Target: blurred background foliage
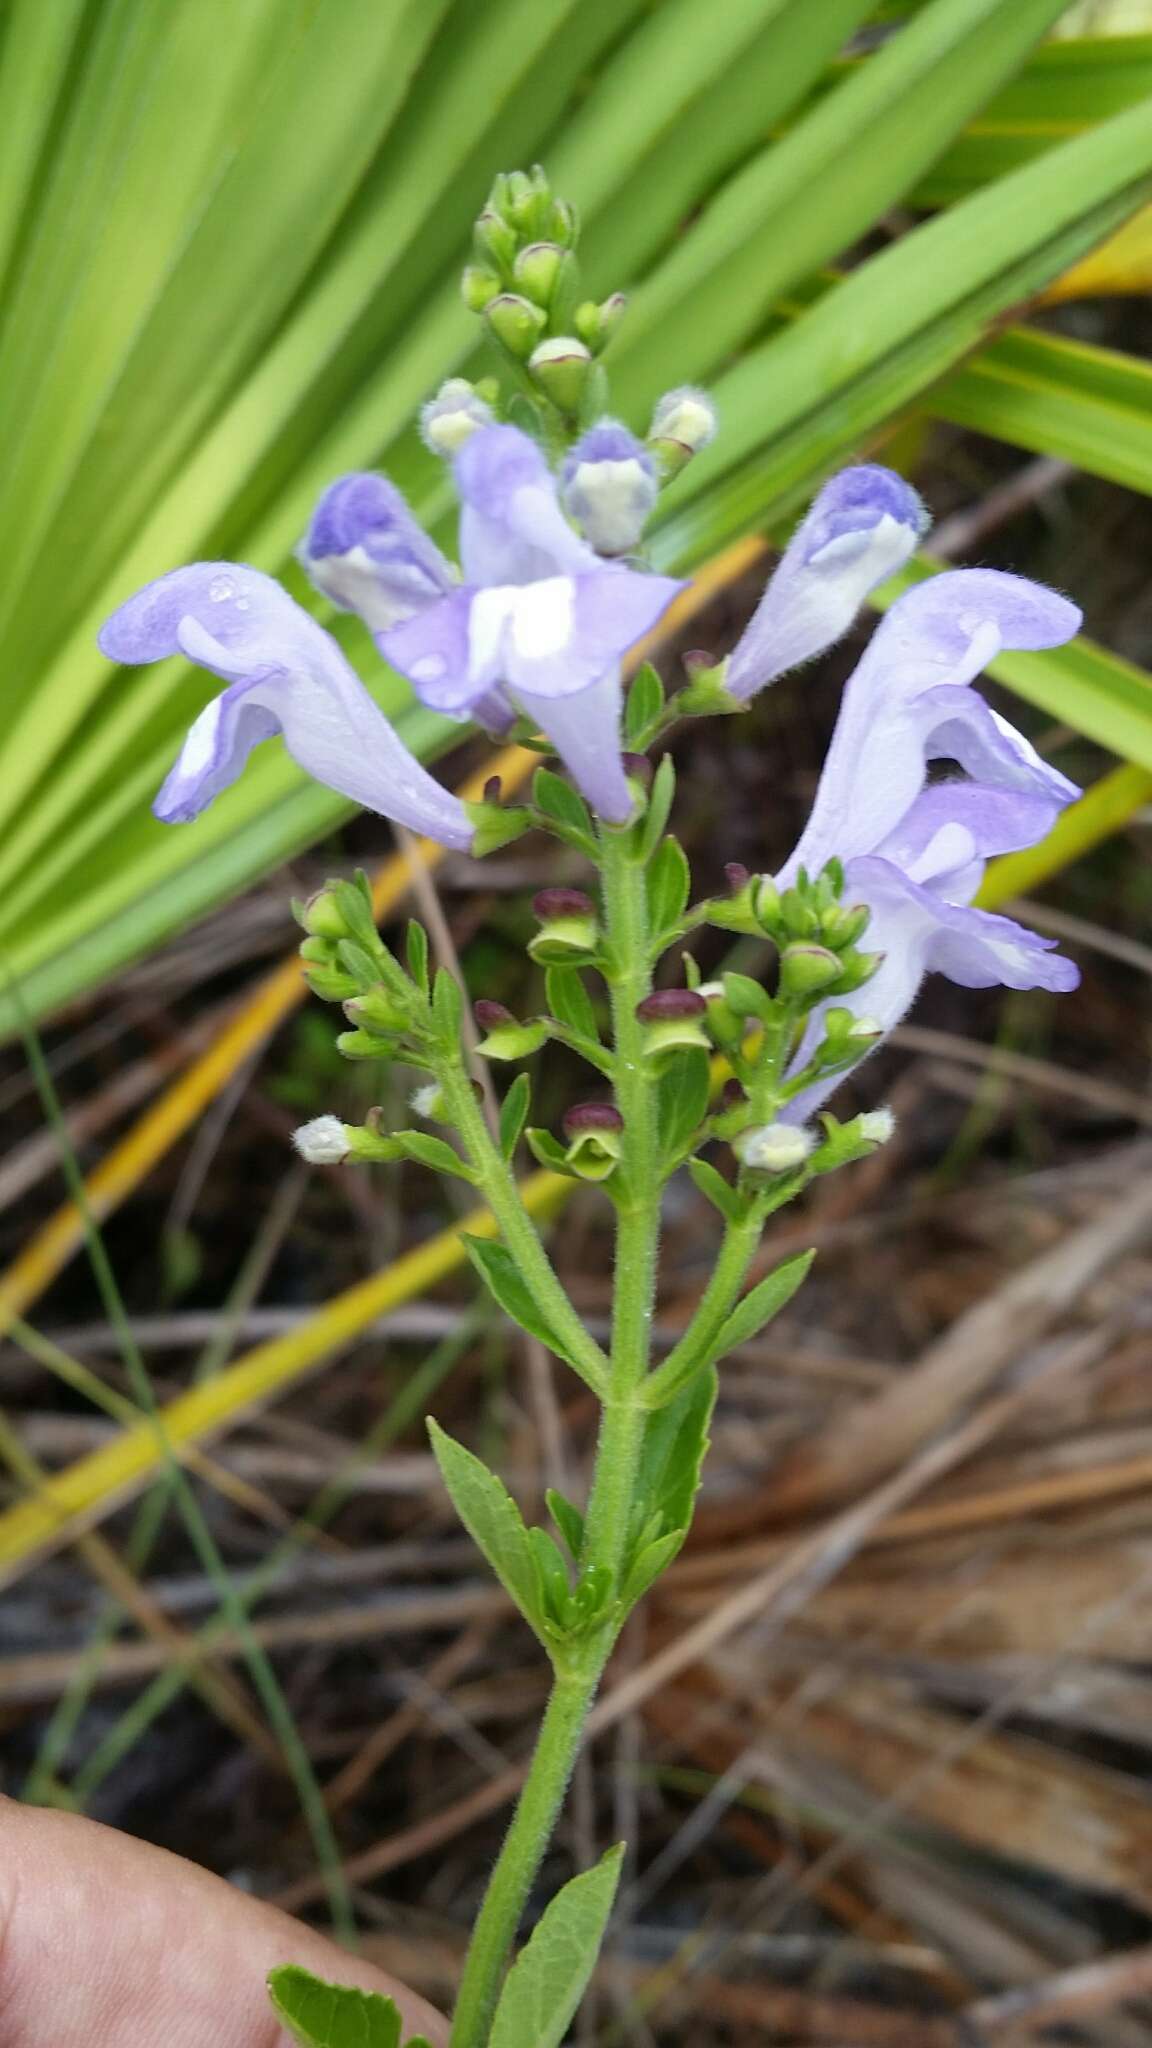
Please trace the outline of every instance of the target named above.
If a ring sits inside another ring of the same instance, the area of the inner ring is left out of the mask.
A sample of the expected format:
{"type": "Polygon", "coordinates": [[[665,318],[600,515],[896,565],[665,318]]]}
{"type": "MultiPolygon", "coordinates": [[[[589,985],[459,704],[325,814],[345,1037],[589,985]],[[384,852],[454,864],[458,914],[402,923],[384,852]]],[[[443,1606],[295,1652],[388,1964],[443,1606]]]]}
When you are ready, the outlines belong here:
{"type": "MultiPolygon", "coordinates": [[[[197,825],[174,832],[153,823],[147,805],[205,688],[185,665],[114,673],[93,645],[99,619],[139,582],[196,556],[242,557],[304,586],[290,555],[320,488],[344,468],[383,464],[431,520],[447,509],[443,474],[412,433],[413,409],[446,374],[475,368],[475,326],[456,293],[471,219],[496,171],[539,158],[584,214],[591,291],[628,290],[633,302],[611,357],[614,405],[641,430],[658,392],[685,378],[708,383],[722,408],[723,435],[666,496],[653,544],[660,567],[695,568],[731,540],[784,518],[831,464],[882,445],[896,422],[938,417],[1145,492],[1152,490],[1152,372],[1144,361],[1065,332],[1047,306],[1152,283],[1152,17],[1146,7],[1041,0],[710,0],[705,35],[695,0],[187,0],[8,0],[0,18],[0,396],[3,689],[0,699],[0,944],[8,986],[0,1021],[49,1012],[332,828],[343,808],[272,747],[197,825]]],[[[1050,656],[1016,657],[999,678],[1142,771],[1152,771],[1152,689],[1139,669],[1083,641],[1050,656]]],[[[338,627],[381,702],[425,758],[448,748],[459,732],[416,706],[352,621],[338,627]]]]}

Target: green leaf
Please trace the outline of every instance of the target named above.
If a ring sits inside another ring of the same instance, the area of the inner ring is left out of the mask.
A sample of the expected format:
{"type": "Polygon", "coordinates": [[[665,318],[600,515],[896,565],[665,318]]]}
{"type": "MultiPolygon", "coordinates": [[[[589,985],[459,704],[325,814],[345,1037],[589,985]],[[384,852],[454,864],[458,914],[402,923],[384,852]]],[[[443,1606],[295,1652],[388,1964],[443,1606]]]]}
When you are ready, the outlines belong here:
{"type": "Polygon", "coordinates": [[[647,808],[637,828],[637,857],[642,861],[648,861],[665,830],[675,792],[676,782],[675,764],[670,754],[665,754],[657,766],[648,799],[647,808]]]}
{"type": "Polygon", "coordinates": [[[710,1092],[710,1070],[708,1054],[700,1047],[677,1052],[660,1076],[658,1083],[658,1116],[661,1148],[667,1162],[674,1162],[699,1129],[708,1111],[710,1092]]]}
{"type": "Polygon", "coordinates": [[[429,966],[429,943],[426,930],[420,922],[414,919],[408,922],[406,934],[406,957],[409,975],[427,999],[430,989],[429,966]]]}
{"type": "Polygon", "coordinates": [[[543,816],[559,829],[566,841],[591,854],[595,848],[595,831],[590,813],[584,800],[568,782],[550,769],[540,768],[534,774],[532,787],[534,803],[543,816]]]}
{"type": "Polygon", "coordinates": [[[692,1382],[662,1408],[654,1412],[647,1423],[637,1489],[636,1521],[639,1532],[649,1529],[657,1516],[662,1532],[677,1531],[682,1537],[690,1526],[703,1460],[709,1444],[708,1433],[719,1384],[714,1368],[708,1368],[694,1376],[692,1382]]]}
{"type": "Polygon", "coordinates": [[[460,1044],[463,1012],[463,1001],[460,987],[454,975],[447,968],[439,968],[434,975],[432,994],[432,1011],[433,1023],[443,1044],[453,1049],[460,1044]]]}
{"type": "Polygon", "coordinates": [[[546,1128],[530,1127],[525,1132],[526,1141],[535,1159],[545,1169],[574,1178],[567,1162],[567,1149],[546,1128]]]}
{"type": "Polygon", "coordinates": [[[395,1134],[395,1141],[407,1157],[422,1164],[436,1173],[453,1176],[475,1185],[475,1176],[471,1168],[447,1142],[429,1133],[406,1129],[395,1134]]]}
{"type": "Polygon", "coordinates": [[[684,1542],[684,1530],[674,1529],[639,1548],[625,1573],[620,1594],[620,1603],[626,1614],[634,1607],[677,1555],[684,1542]]]}
{"type": "Polygon", "coordinates": [[[756,1335],[789,1301],[805,1279],[815,1255],[814,1250],[799,1255],[783,1263],[741,1299],[720,1330],[712,1348],[712,1359],[717,1361],[756,1335]]]}
{"type": "Polygon", "coordinates": [[[433,1418],[428,1418],[428,1428],[433,1450],[446,1488],[462,1523],[519,1610],[543,1641],[545,1621],[540,1602],[540,1585],[536,1554],[520,1512],[501,1480],[461,1444],[445,1433],[433,1418]]]}
{"type": "Polygon", "coordinates": [[[726,1180],[711,1163],[700,1158],[695,1158],[688,1162],[688,1170],[699,1191],[716,1208],[727,1221],[734,1223],[741,1221],[745,1212],[745,1200],[734,1186],[726,1180]]]}
{"type": "Polygon", "coordinates": [[[691,877],[688,861],[678,841],[672,837],[664,837],[655,851],[646,871],[646,885],[649,923],[653,936],[653,945],[663,951],[662,944],[677,928],[687,905],[691,886],[691,877]]]}
{"type": "Polygon", "coordinates": [[[509,1251],[498,1241],[476,1237],[465,1233],[460,1239],[471,1261],[501,1309],[521,1327],[567,1363],[573,1363],[570,1353],[557,1337],[538,1306],[509,1251]]]}
{"type": "MultiPolygon", "coordinates": [[[[325,1982],[295,1964],[273,1968],[268,1977],[269,1997],[280,2021],[303,2048],[400,2048],[402,2028],[400,2012],[392,1999],[352,1987],[325,1982]]],[[[406,2048],[416,2048],[416,2042],[410,2041],[406,2048]]]]}
{"type": "Polygon", "coordinates": [[[499,1140],[501,1152],[506,1160],[511,1160],[521,1137],[531,1101],[531,1082],[528,1075],[522,1072],[514,1080],[508,1090],[500,1107],[499,1126],[499,1140]]]}
{"type": "Polygon", "coordinates": [[[579,1564],[583,1548],[584,1534],[584,1518],[580,1511],[557,1490],[551,1487],[545,1494],[547,1507],[568,1548],[574,1564],[579,1564]]]}
{"type": "Polygon", "coordinates": [[[933,415],[1013,444],[1070,461],[1085,471],[1152,495],[1152,365],[1135,357],[1018,327],[1000,337],[932,390],[929,407],[933,415]]]}
{"type": "Polygon", "coordinates": [[[594,1043],[599,1041],[599,1028],[595,1010],[581,972],[576,968],[553,966],[547,970],[545,980],[547,1004],[552,1016],[582,1037],[594,1043]]]}
{"type": "Polygon", "coordinates": [[[633,751],[642,751],[647,744],[663,713],[665,698],[663,685],[659,675],[650,663],[644,663],[636,673],[627,696],[624,720],[624,732],[626,747],[633,751]]]}
{"type": "Polygon", "coordinates": [[[618,1886],[624,1850],[621,1844],[609,1851],[593,1869],[571,1880],[550,1903],[505,1980],[489,2037],[489,2048],[560,2048],[594,1967],[618,1886]]]}

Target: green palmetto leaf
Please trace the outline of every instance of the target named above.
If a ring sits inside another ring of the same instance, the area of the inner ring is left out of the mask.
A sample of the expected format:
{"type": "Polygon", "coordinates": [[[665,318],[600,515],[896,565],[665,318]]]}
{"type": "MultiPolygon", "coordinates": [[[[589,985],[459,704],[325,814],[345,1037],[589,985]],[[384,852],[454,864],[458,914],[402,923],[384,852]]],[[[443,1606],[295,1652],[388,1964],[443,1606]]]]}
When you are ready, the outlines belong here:
{"type": "MultiPolygon", "coordinates": [[[[161,829],[146,807],[207,687],[184,663],[113,673],[92,645],[99,619],[138,583],[184,560],[230,554],[282,571],[318,492],[339,470],[383,461],[425,518],[447,514],[446,479],[411,431],[414,408],[442,376],[474,363],[474,328],[455,291],[471,216],[495,171],[540,156],[585,214],[592,289],[639,286],[619,347],[618,399],[640,426],[662,383],[716,373],[727,433],[670,494],[657,552],[690,567],[718,542],[789,506],[803,487],[970,352],[992,319],[1091,247],[1139,204],[1152,152],[1135,108],[976,195],[819,295],[804,283],[917,184],[995,94],[1074,89],[1079,59],[1034,54],[1059,0],[926,0],[844,75],[835,62],[857,29],[886,10],[849,0],[712,0],[704,23],[696,0],[522,0],[389,0],[361,9],[339,0],[207,0],[197,8],[11,0],[0,45],[0,411],[8,483],[0,507],[5,672],[0,714],[0,952],[35,1012],[53,1007],[334,826],[348,807],[302,779],[278,748],[263,749],[241,782],[192,828],[161,829]],[[762,337],[785,292],[804,307],[794,332],[762,337]]],[[[430,759],[459,731],[416,707],[353,620],[339,634],[411,746],[430,759]]],[[[1093,120],[1122,88],[1099,64],[1093,120]]]]}
{"type": "Polygon", "coordinates": [[[1085,470],[1144,493],[1152,493],[1152,365],[1121,352],[1087,345],[1020,327],[998,338],[933,389],[930,403],[935,416],[1026,448],[1066,459],[1085,470]]]}

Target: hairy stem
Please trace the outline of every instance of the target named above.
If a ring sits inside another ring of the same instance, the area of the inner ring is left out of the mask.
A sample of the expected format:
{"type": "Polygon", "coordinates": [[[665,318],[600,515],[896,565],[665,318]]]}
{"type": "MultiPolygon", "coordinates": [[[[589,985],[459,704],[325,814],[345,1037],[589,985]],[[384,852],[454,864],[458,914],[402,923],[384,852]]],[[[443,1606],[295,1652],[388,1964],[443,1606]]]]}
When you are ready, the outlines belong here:
{"type": "MultiPolygon", "coordinates": [[[[588,1505],[582,1568],[608,1567],[618,1592],[631,1534],[632,1509],[646,1420],[642,1388],[648,1372],[660,1213],[660,1165],[656,1091],[644,1062],[643,1028],[635,1009],[651,988],[645,867],[633,854],[630,834],[605,830],[602,836],[602,880],[614,1032],[616,1096],[625,1123],[617,1195],[616,1277],[611,1350],[595,1467],[588,1505]]],[[[551,1835],[579,1749],[587,1715],[624,1616],[617,1600],[608,1621],[587,1637],[566,1646],[520,1800],[491,1879],[466,1959],[451,2037],[451,2048],[484,2048],[522,1911],[551,1835]]],[[[456,1118],[478,1172],[483,1170],[470,1119],[456,1118]]]]}

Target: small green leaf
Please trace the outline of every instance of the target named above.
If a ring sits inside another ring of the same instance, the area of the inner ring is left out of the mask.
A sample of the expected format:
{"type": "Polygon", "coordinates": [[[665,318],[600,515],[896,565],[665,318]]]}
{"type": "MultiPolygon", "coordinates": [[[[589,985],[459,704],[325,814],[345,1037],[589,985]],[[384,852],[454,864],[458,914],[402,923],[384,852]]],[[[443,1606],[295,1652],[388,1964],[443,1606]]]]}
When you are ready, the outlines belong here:
{"type": "MultiPolygon", "coordinates": [[[[320,1980],[299,1966],[287,1965],[274,1968],[267,1979],[270,1999],[278,2018],[302,2048],[401,2048],[401,2017],[394,2001],[381,1995],[320,1980]]],[[[416,2042],[409,2042],[408,2048],[416,2048],[416,2042]]]]}
{"type": "Polygon", "coordinates": [[[380,969],[378,957],[353,940],[345,939],[338,942],[336,950],[340,964],[362,989],[369,989],[380,982],[380,969]]]}
{"type": "Polygon", "coordinates": [[[671,1562],[683,1544],[685,1533],[684,1529],[674,1529],[638,1549],[624,1577],[619,1603],[626,1614],[632,1609],[671,1562]]]}
{"type": "Polygon", "coordinates": [[[427,999],[430,989],[429,964],[429,943],[425,928],[415,919],[409,921],[406,934],[406,956],[408,969],[412,979],[427,999]]]}
{"type": "Polygon", "coordinates": [[[568,782],[552,771],[543,767],[536,771],[532,786],[533,799],[538,810],[566,841],[590,853],[595,849],[595,832],[590,812],[584,801],[568,782]]]}
{"type": "Polygon", "coordinates": [[[505,1096],[500,1108],[499,1123],[499,1140],[501,1152],[506,1160],[511,1159],[520,1140],[530,1104],[531,1092],[531,1083],[527,1074],[522,1072],[516,1077],[505,1096]]]}
{"type": "Polygon", "coordinates": [[[580,971],[573,967],[553,966],[547,970],[545,981],[548,1008],[554,1018],[582,1036],[594,1042],[599,1040],[599,1030],[595,1010],[580,971]]]}
{"type": "Polygon", "coordinates": [[[595,1867],[570,1881],[550,1904],[505,1980],[489,2039],[489,2048],[560,2048],[594,1967],[619,1881],[623,1855],[622,1843],[607,1853],[595,1867]]]}
{"type": "Polygon", "coordinates": [[[580,1511],[557,1490],[552,1487],[546,1491],[545,1499],[548,1509],[567,1546],[574,1563],[579,1564],[584,1540],[584,1518],[580,1511]]]}
{"type": "Polygon", "coordinates": [[[429,1133],[411,1130],[394,1133],[395,1142],[405,1157],[422,1164],[434,1172],[454,1176],[475,1186],[475,1176],[471,1169],[447,1142],[429,1133]]]}
{"type": "Polygon", "coordinates": [[[562,1629],[567,1625],[572,1590],[566,1566],[556,1543],[544,1528],[532,1527],[527,1532],[537,1566],[540,1591],[540,1608],[555,1627],[562,1629]]]}
{"type": "Polygon", "coordinates": [[[644,861],[648,860],[664,832],[670,812],[676,785],[675,765],[670,754],[665,754],[657,767],[648,799],[647,809],[637,828],[636,850],[638,858],[644,861]]]}
{"type": "Polygon", "coordinates": [[[648,867],[646,878],[649,923],[653,936],[653,943],[662,950],[668,936],[675,931],[687,905],[691,883],[688,861],[678,841],[667,836],[660,843],[648,867]]]}
{"type": "Polygon", "coordinates": [[[738,1303],[719,1332],[712,1350],[713,1359],[718,1360],[751,1338],[787,1304],[804,1280],[815,1256],[815,1250],[810,1250],[784,1263],[755,1287],[738,1303]]]}
{"type": "Polygon", "coordinates": [[[526,1141],[534,1157],[542,1167],[570,1178],[576,1178],[568,1164],[566,1148],[547,1129],[540,1127],[529,1127],[525,1133],[526,1141]]]}
{"type": "Polygon", "coordinates": [[[460,1043],[462,1018],[462,998],[460,988],[454,976],[447,969],[441,968],[436,971],[433,983],[432,1004],[433,1021],[440,1037],[446,1045],[454,1048],[460,1043]]]}
{"type": "Polygon", "coordinates": [[[463,1233],[460,1240],[474,1266],[485,1282],[498,1305],[529,1334],[538,1338],[550,1350],[570,1364],[574,1362],[549,1325],[511,1255],[502,1243],[463,1233]]]}
{"type": "Polygon", "coordinates": [[[446,1488],[464,1526],[525,1619],[543,1639],[539,1569],[529,1534],[516,1504],[501,1481],[480,1460],[428,1418],[428,1428],[432,1447],[446,1488]]]}
{"type": "Polygon", "coordinates": [[[726,1180],[711,1163],[699,1158],[693,1158],[689,1163],[688,1170],[699,1191],[730,1223],[738,1223],[743,1219],[746,1203],[738,1189],[726,1180]]]}
{"type": "Polygon", "coordinates": [[[690,1525],[718,1387],[716,1371],[712,1366],[694,1375],[689,1385],[652,1416],[646,1429],[637,1494],[637,1521],[641,1534],[657,1513],[662,1519],[664,1531],[686,1532],[690,1525]]]}
{"type": "Polygon", "coordinates": [[[710,1082],[709,1057],[701,1047],[679,1052],[661,1075],[658,1085],[658,1109],[660,1142],[667,1161],[674,1161],[699,1128],[708,1111],[710,1082]]]}
{"type": "Polygon", "coordinates": [[[665,700],[664,688],[659,675],[650,663],[645,663],[639,668],[628,693],[624,721],[625,744],[631,751],[642,751],[649,741],[662,716],[665,700]]]}

